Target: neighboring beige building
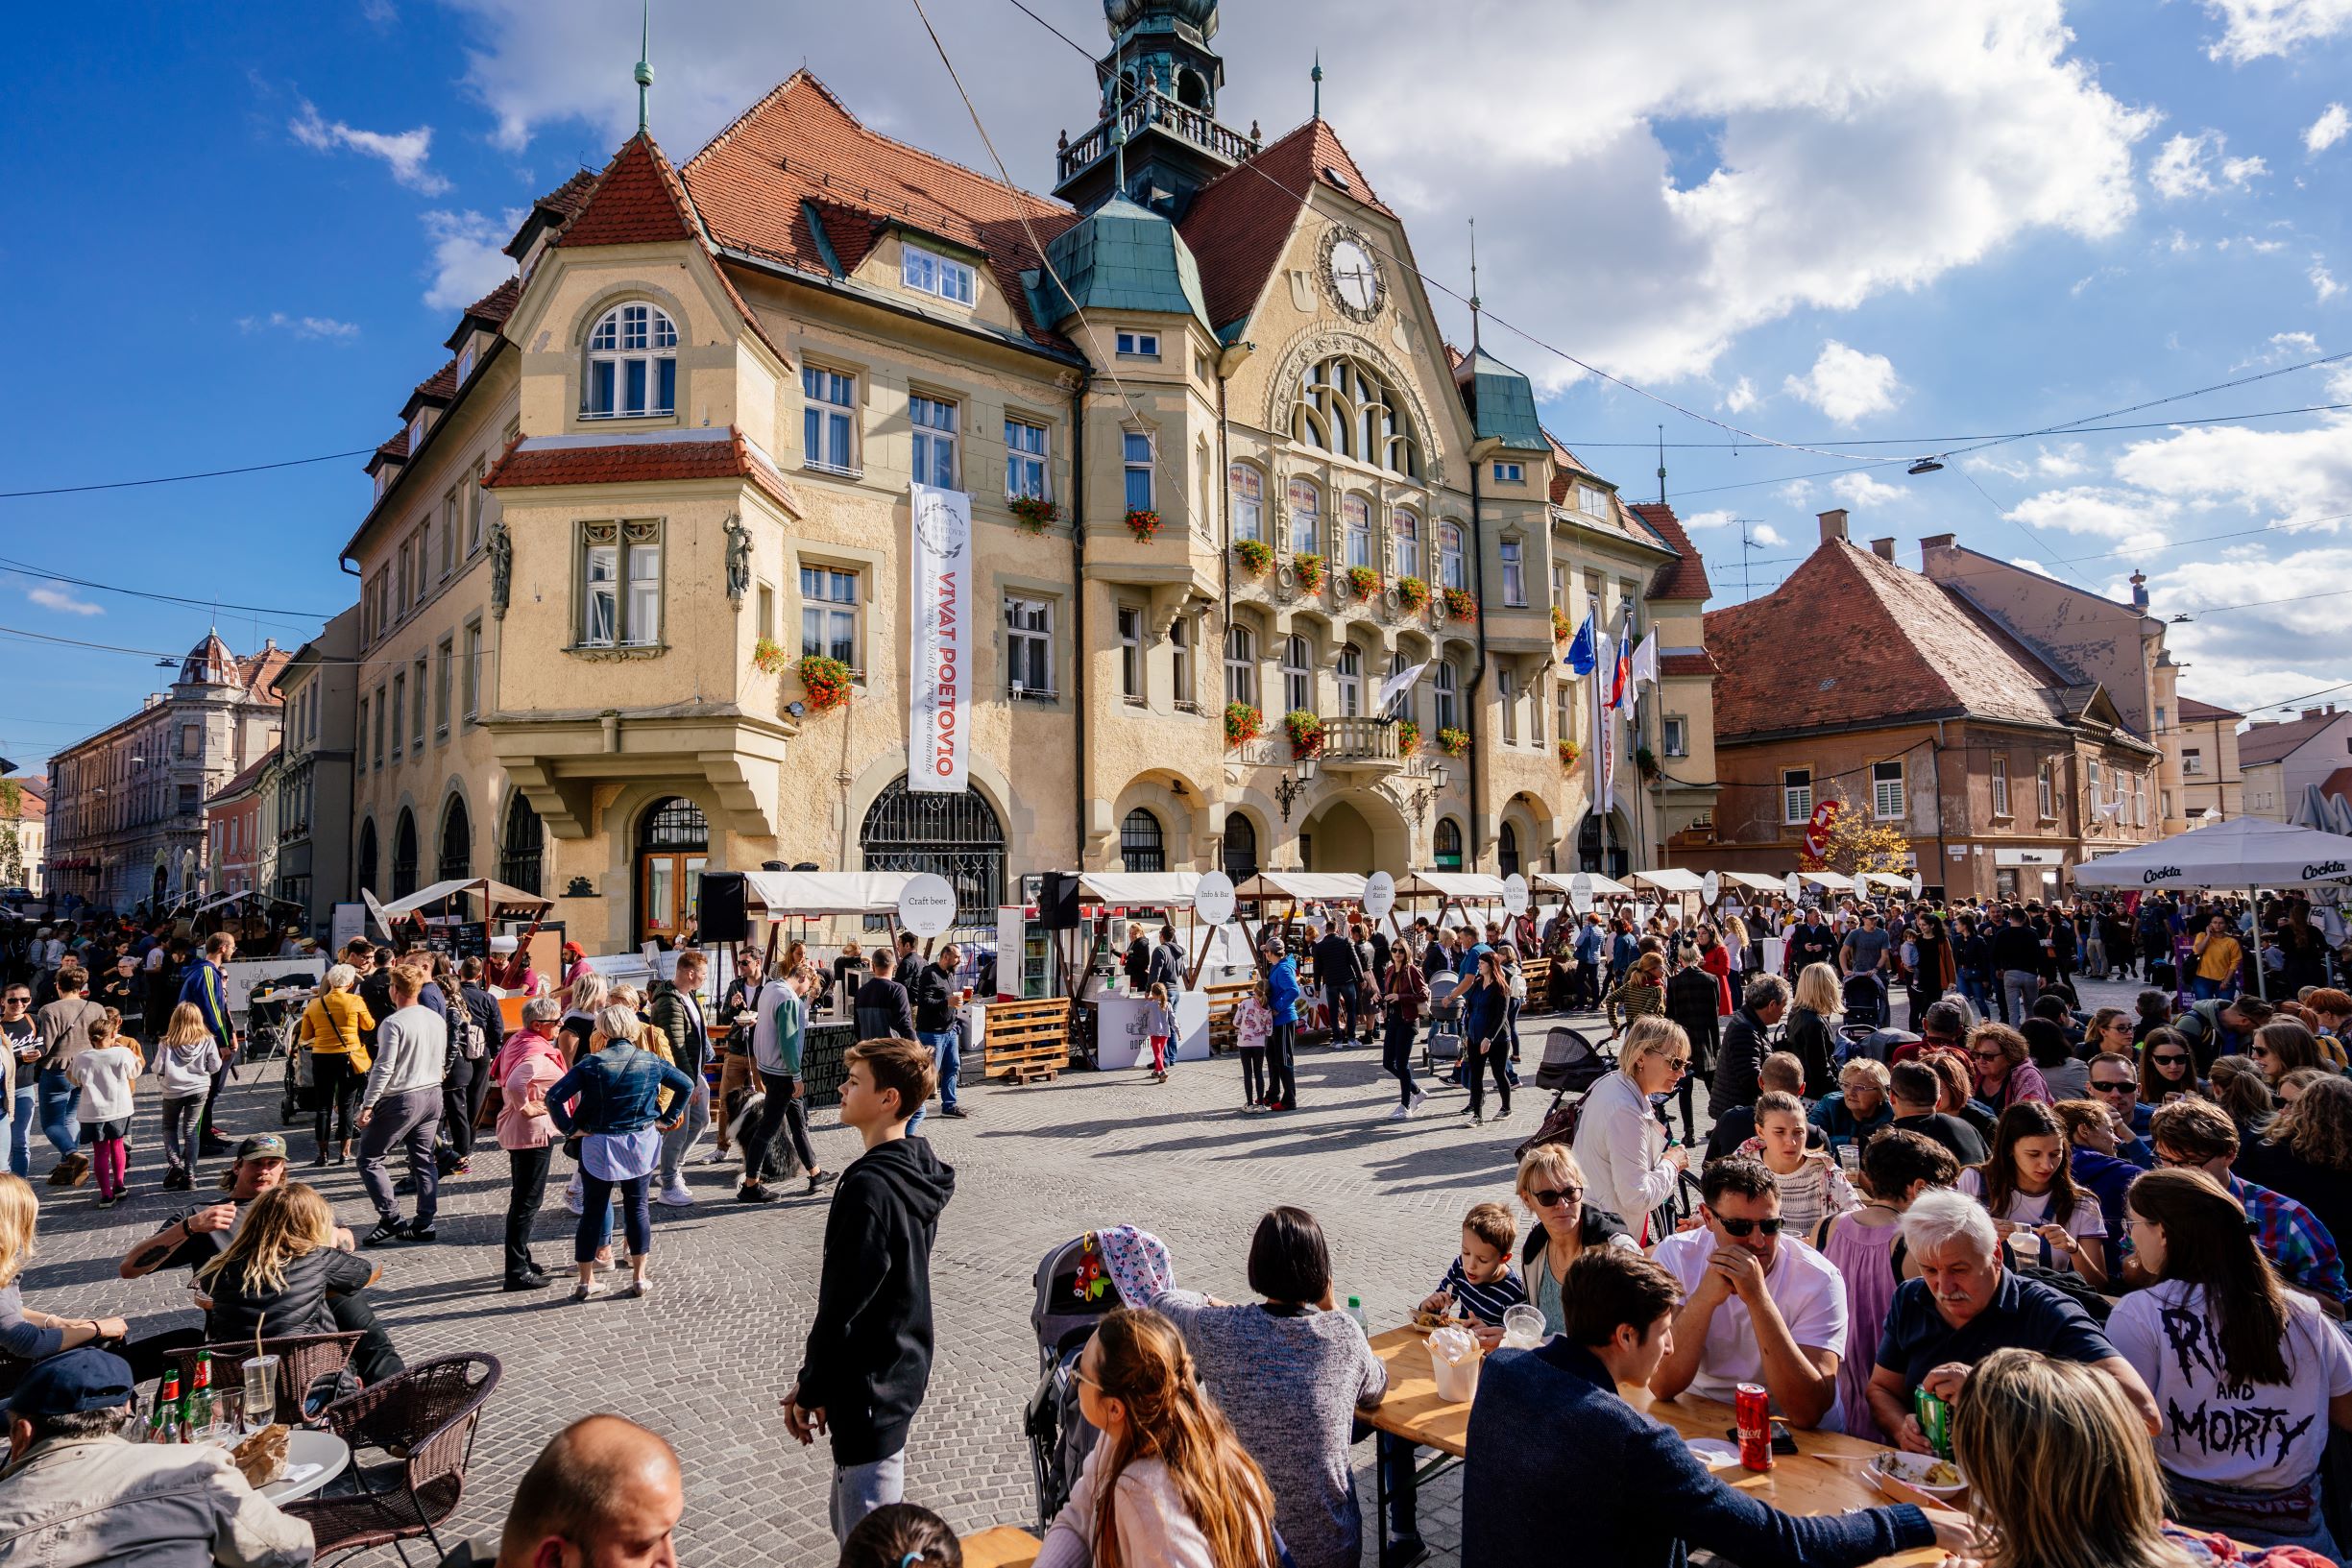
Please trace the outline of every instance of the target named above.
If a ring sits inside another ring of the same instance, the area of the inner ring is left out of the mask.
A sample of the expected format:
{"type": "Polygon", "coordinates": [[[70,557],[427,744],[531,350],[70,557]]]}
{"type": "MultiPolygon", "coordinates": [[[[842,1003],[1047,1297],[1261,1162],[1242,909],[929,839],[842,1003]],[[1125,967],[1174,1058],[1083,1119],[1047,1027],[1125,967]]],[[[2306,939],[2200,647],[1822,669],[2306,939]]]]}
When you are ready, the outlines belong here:
{"type": "Polygon", "coordinates": [[[2317,784],[2327,793],[2342,792],[2347,782],[2337,776],[2352,764],[2352,711],[2332,704],[2303,710],[2295,719],[2274,721],[2255,720],[2237,736],[2245,813],[2280,821],[2291,821],[2310,785],[2317,784]]]}
{"type": "Polygon", "coordinates": [[[2179,782],[2178,793],[2167,796],[2165,814],[2167,833],[2238,817],[2245,811],[2238,726],[2244,714],[2182,695],[2177,699],[2174,721],[2161,735],[2168,756],[2175,760],[2179,782]]]}
{"type": "Polygon", "coordinates": [[[286,660],[278,681],[286,718],[278,769],[273,829],[277,850],[272,893],[307,910],[307,929],[322,932],[328,928],[334,904],[352,900],[352,786],[357,683],[356,662],[359,611],[346,609],[286,660]]]}
{"type": "Polygon", "coordinates": [[[1203,6],[1121,2],[1120,54],[1144,97],[1124,110],[1128,199],[1107,121],[1063,150],[1058,201],[1022,193],[873,133],[802,71],[676,168],[645,134],[535,205],[511,246],[521,275],[471,308],[373,462],[376,499],[344,552],[361,575],[352,810],[355,883],[391,898],[440,877],[486,874],[548,893],[570,932],[597,952],[678,929],[702,870],[770,863],[942,870],[980,920],[1030,872],[1056,866],[1572,869],[1600,833],[1587,808],[1588,759],[1564,766],[1556,742],[1584,736],[1582,684],[1560,681],[1555,619],[1657,626],[1667,658],[1642,719],[1660,777],[1644,791],[1628,758],[1610,840],[1650,864],[1706,829],[1714,775],[1703,565],[1668,510],[1631,507],[1540,427],[1530,381],[1481,350],[1449,350],[1415,274],[1403,226],[1321,119],[1268,143],[1217,125],[1203,6]],[[909,482],[917,477],[972,495],[977,594],[971,786],[961,797],[907,791],[909,482]],[[794,666],[808,653],[837,656],[856,673],[846,708],[816,713],[794,666]],[[1372,721],[1382,681],[1426,662],[1403,707],[1421,736],[1372,721]],[[1295,709],[1321,720],[1317,776],[1301,781],[1282,721],[1295,709]],[[1227,744],[1228,704],[1258,712],[1262,735],[1227,744]],[[1472,737],[1462,760],[1439,754],[1441,728],[1472,737]],[[1054,509],[1036,528],[1015,517],[1014,497],[1054,509]],[[1148,541],[1126,524],[1136,508],[1162,519],[1148,541]]]}
{"type": "Polygon", "coordinates": [[[45,887],[44,867],[47,804],[37,780],[0,780],[0,886],[23,887],[38,896],[45,887]]]}

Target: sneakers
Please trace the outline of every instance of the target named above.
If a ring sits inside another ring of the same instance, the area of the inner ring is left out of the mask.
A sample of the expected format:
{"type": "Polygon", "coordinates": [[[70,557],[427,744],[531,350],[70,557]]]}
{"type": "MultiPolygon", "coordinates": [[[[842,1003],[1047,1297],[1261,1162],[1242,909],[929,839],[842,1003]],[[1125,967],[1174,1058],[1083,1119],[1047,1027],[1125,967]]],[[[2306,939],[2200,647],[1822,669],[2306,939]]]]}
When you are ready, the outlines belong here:
{"type": "Polygon", "coordinates": [[[524,1275],[510,1275],[504,1279],[502,1289],[509,1292],[521,1292],[546,1289],[554,1283],[553,1278],[544,1273],[524,1275]]]}
{"type": "Polygon", "coordinates": [[[1416,1089],[1413,1093],[1408,1107],[1409,1112],[1418,1113],[1426,1102],[1429,1098],[1425,1092],[1416,1089]]]}
{"type": "Polygon", "coordinates": [[[813,1194],[835,1180],[835,1172],[827,1170],[812,1174],[809,1177],[807,1191],[808,1194],[813,1194]]]}
{"type": "Polygon", "coordinates": [[[970,1113],[960,1105],[944,1107],[940,1113],[943,1117],[953,1119],[966,1119],[970,1113]]]}
{"type": "Polygon", "coordinates": [[[643,1299],[651,1293],[652,1282],[648,1279],[641,1277],[632,1280],[629,1285],[623,1288],[622,1293],[633,1299],[643,1299]]]}
{"type": "Polygon", "coordinates": [[[599,1281],[593,1281],[575,1284],[570,1299],[575,1303],[582,1303],[607,1293],[607,1287],[599,1281]]]}
{"type": "Polygon", "coordinates": [[[579,1178],[575,1176],[566,1191],[564,1202],[567,1209],[575,1216],[584,1215],[584,1191],[579,1178]]]}
{"type": "Polygon", "coordinates": [[[122,1199],[120,1194],[109,1195],[103,1194],[96,1199],[95,1207],[99,1209],[109,1209],[117,1205],[122,1199]]]}
{"type": "Polygon", "coordinates": [[[655,1200],[665,1206],[675,1208],[690,1207],[693,1201],[693,1195],[680,1178],[662,1188],[655,1200]]]}
{"type": "Polygon", "coordinates": [[[1400,1103],[1390,1113],[1386,1120],[1394,1122],[1407,1120],[1412,1113],[1408,1105],[1400,1103]]]}
{"type": "Polygon", "coordinates": [[[730,1157],[730,1151],[722,1147],[714,1146],[695,1155],[690,1163],[697,1165],[708,1165],[720,1163],[730,1157]]]}
{"type": "Polygon", "coordinates": [[[424,1244],[429,1244],[437,1241],[437,1231],[434,1226],[427,1224],[421,1225],[413,1221],[402,1229],[402,1239],[406,1242],[424,1244]]]}
{"type": "Polygon", "coordinates": [[[777,1195],[759,1184],[748,1184],[739,1188],[736,1199],[739,1203],[761,1204],[771,1203],[778,1200],[777,1195]]]}
{"type": "Polygon", "coordinates": [[[380,1221],[360,1240],[363,1246],[376,1247],[400,1242],[407,1239],[406,1229],[399,1219],[389,1219],[380,1221]]]}

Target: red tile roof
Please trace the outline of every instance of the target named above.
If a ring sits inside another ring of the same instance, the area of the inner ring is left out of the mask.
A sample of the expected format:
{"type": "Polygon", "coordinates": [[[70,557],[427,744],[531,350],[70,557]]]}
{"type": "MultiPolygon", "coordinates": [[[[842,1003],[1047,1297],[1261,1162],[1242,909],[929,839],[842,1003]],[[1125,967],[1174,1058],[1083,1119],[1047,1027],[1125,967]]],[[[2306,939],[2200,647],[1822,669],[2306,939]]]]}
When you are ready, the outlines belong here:
{"type": "Polygon", "coordinates": [[[417,385],[403,407],[401,416],[404,421],[411,419],[420,405],[428,405],[445,409],[454,400],[457,388],[456,372],[457,360],[452,356],[435,374],[417,385]]]}
{"type": "Polygon", "coordinates": [[[278,757],[279,748],[274,746],[231,778],[219,789],[207,798],[206,805],[217,805],[251,790],[266,767],[278,757]]]}
{"type": "Polygon", "coordinates": [[[1633,504],[1629,509],[1660,535],[1663,542],[1678,552],[1678,559],[1660,567],[1648,589],[1647,599],[1706,599],[1712,593],[1702,557],[1671,508],[1663,503],[1633,504]]]}
{"type": "Polygon", "coordinates": [[[552,244],[562,248],[642,243],[661,243],[697,237],[675,174],[647,134],[641,133],[625,143],[595,182],[583,206],[552,244]]]}
{"type": "Polygon", "coordinates": [[[509,317],[519,300],[521,280],[519,275],[508,278],[492,291],[467,307],[462,313],[458,324],[445,341],[445,347],[456,350],[467,333],[475,327],[496,328],[509,317]]]}
{"type": "Polygon", "coordinates": [[[1712,652],[1701,650],[1687,653],[1662,653],[1660,658],[1661,673],[1665,676],[1720,676],[1723,667],[1712,652]]]}
{"type": "Polygon", "coordinates": [[[2337,768],[2319,786],[2323,796],[2342,795],[2352,801],[2352,766],[2337,768]]]}
{"type": "Polygon", "coordinates": [[[1846,541],[1822,543],[1775,592],[1705,615],[1705,639],[1724,672],[1714,687],[1715,730],[1719,738],[1819,728],[1885,726],[1925,715],[1951,714],[2052,728],[2064,722],[2063,679],[2010,639],[1996,636],[1955,596],[1926,576],[1905,570],[1846,541]]]}
{"type": "Polygon", "coordinates": [[[1217,178],[1197,194],[1179,229],[1198,261],[1210,322],[1220,328],[1252,312],[1288,240],[1307,193],[1319,187],[1327,194],[1337,190],[1321,171],[1335,168],[1349,181],[1345,196],[1393,220],[1396,215],[1381,202],[1327,121],[1313,118],[1217,178]]]}
{"type": "Polygon", "coordinates": [[[379,467],[388,462],[405,463],[409,455],[409,428],[404,424],[396,435],[379,446],[367,464],[363,465],[363,470],[373,474],[379,467]]]}
{"type": "Polygon", "coordinates": [[[2182,721],[2208,722],[2223,720],[2236,721],[2246,716],[2242,712],[2203,702],[2192,697],[2183,696],[2178,699],[2178,716],[2182,721]]]}
{"type": "Polygon", "coordinates": [[[779,85],[688,160],[679,173],[696,211],[716,243],[812,272],[827,270],[802,204],[814,203],[845,269],[866,254],[884,226],[900,223],[983,254],[998,290],[1011,302],[1033,340],[1059,345],[1059,339],[1030,318],[1022,272],[1042,264],[1029,233],[1042,246],[1077,219],[1073,210],[864,128],[813,75],[803,69],[779,85]]]}
{"type": "Polygon", "coordinates": [[[47,813],[47,803],[45,797],[34,790],[30,781],[11,781],[18,785],[14,811],[10,810],[5,800],[0,800],[0,817],[10,817],[21,821],[36,821],[44,819],[47,813]]]}
{"type": "Polygon", "coordinates": [[[803,513],[800,499],[775,468],[738,429],[691,432],[691,438],[574,445],[570,437],[520,441],[493,465],[482,483],[490,489],[735,478],[750,479],[797,517],[803,513]]]}

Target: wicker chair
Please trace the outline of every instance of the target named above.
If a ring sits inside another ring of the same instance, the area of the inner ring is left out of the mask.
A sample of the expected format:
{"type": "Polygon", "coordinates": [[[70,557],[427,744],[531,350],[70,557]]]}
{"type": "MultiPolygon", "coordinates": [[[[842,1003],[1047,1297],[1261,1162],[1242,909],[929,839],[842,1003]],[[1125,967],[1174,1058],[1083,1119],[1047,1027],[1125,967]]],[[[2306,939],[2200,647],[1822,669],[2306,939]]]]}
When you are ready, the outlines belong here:
{"type": "Polygon", "coordinates": [[[500,1376],[500,1362],[488,1355],[457,1355],[422,1363],[327,1408],[318,1422],[352,1447],[356,1490],[324,1493],[287,1503],[285,1511],[311,1524],[317,1557],[391,1543],[407,1562],[401,1541],[421,1535],[430,1540],[436,1558],[445,1554],[434,1528],[453,1514],[461,1498],[480,1412],[500,1376]],[[379,1449],[394,1462],[361,1467],[359,1450],[379,1449]]]}
{"type": "MultiPolygon", "coordinates": [[[[362,1334],[353,1331],[266,1338],[261,1340],[261,1351],[282,1358],[276,1391],[275,1420],[291,1426],[303,1423],[303,1399],[317,1378],[344,1370],[362,1334]]],[[[171,1352],[170,1361],[183,1389],[191,1386],[196,1358],[209,1352],[217,1365],[231,1368],[230,1384],[242,1375],[234,1371],[255,1351],[253,1340],[206,1344],[171,1352]]]]}

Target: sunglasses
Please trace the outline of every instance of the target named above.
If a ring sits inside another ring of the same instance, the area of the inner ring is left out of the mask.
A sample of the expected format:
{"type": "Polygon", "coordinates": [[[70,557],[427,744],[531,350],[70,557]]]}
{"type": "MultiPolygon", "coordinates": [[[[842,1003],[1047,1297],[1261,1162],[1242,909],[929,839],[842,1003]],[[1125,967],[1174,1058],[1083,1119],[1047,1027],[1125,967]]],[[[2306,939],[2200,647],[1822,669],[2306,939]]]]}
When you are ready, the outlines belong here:
{"type": "Polygon", "coordinates": [[[1582,1190],[1577,1188],[1559,1189],[1545,1188],[1529,1191],[1528,1196],[1536,1207],[1549,1207],[1581,1203],[1582,1190]]]}
{"type": "Polygon", "coordinates": [[[2124,1081],[2094,1082],[2089,1085],[2093,1092],[2105,1094],[2127,1093],[2135,1090],[2137,1085],[2128,1080],[2124,1081]]]}
{"type": "Polygon", "coordinates": [[[1991,1062],[2002,1060],[2005,1053],[1997,1049],[1991,1050],[1977,1050],[1969,1052],[1975,1060],[1981,1062],[1991,1062]]]}
{"type": "Polygon", "coordinates": [[[1716,1216],[1716,1221],[1727,1234],[1734,1238],[1744,1239],[1753,1232],[1768,1237],[1778,1236],[1784,1222],[1781,1217],[1758,1219],[1732,1218],[1716,1216]]]}
{"type": "Polygon", "coordinates": [[[2185,1065],[2192,1059],[2186,1054],[2154,1054],[2150,1059],[2156,1066],[2178,1066],[2185,1065]]]}

